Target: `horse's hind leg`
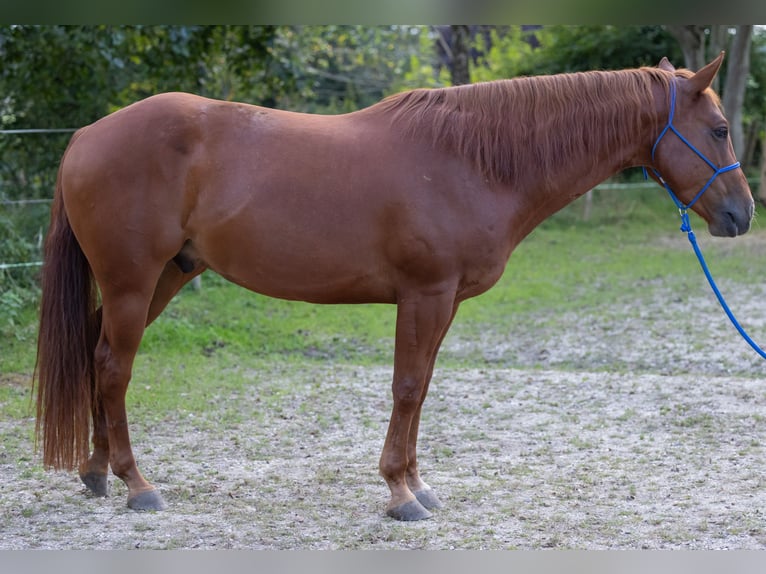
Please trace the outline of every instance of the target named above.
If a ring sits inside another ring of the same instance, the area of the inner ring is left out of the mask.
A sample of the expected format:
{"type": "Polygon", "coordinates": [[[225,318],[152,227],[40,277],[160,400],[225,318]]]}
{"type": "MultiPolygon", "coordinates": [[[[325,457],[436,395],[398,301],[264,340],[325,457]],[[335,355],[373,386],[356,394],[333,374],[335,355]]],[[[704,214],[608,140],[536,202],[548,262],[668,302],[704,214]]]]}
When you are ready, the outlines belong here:
{"type": "Polygon", "coordinates": [[[144,331],[152,294],[151,286],[147,291],[137,288],[120,290],[112,288],[102,289],[102,326],[101,335],[95,351],[95,359],[98,393],[102,415],[96,418],[94,441],[103,440],[103,429],[106,428],[107,446],[101,445],[101,452],[108,451],[112,472],[126,483],[128,490],[128,506],[138,510],[161,510],[167,506],[153,486],[144,479],[137,467],[131,447],[125,403],[126,394],[132,371],[132,365],[144,331]]]}
{"type": "MultiPolygon", "coordinates": [[[[79,472],[80,477],[89,490],[95,495],[103,497],[107,495],[107,476],[109,465],[109,448],[105,417],[97,394],[93,401],[92,408],[93,430],[93,450],[88,460],[80,465],[79,472]]],[[[102,313],[101,307],[97,311],[97,321],[100,329],[102,313]]]]}
{"type": "Polygon", "coordinates": [[[415,443],[411,438],[412,432],[417,433],[418,418],[427,388],[427,383],[439,345],[454,313],[454,292],[446,291],[438,295],[421,295],[416,293],[409,296],[401,297],[398,305],[393,383],[392,387],[394,404],[384,447],[380,462],[380,471],[391,491],[391,499],[386,510],[388,515],[400,520],[418,520],[430,517],[430,513],[411,490],[410,483],[424,491],[428,487],[421,481],[416,471],[415,443]],[[412,463],[412,470],[408,471],[412,463]]]}
{"type": "Polygon", "coordinates": [[[147,326],[153,322],[161,313],[170,301],[184,285],[204,271],[206,267],[200,265],[189,267],[184,271],[174,260],[167,263],[157,283],[148,312],[146,324],[147,326]]]}
{"type": "Polygon", "coordinates": [[[103,497],[107,495],[107,477],[109,465],[109,445],[106,419],[104,410],[101,404],[100,398],[96,396],[93,405],[92,415],[93,419],[93,450],[87,462],[80,467],[79,476],[90,492],[97,496],[103,497]]]}
{"type": "MultiPolygon", "coordinates": [[[[95,496],[107,496],[107,477],[109,466],[109,445],[106,416],[100,396],[96,396],[93,409],[93,450],[87,462],[81,466],[79,473],[84,484],[95,496]]],[[[200,266],[193,269],[189,272],[185,272],[173,261],[167,263],[157,283],[147,316],[146,325],[150,324],[162,311],[177,292],[190,280],[206,269],[200,266]]]]}

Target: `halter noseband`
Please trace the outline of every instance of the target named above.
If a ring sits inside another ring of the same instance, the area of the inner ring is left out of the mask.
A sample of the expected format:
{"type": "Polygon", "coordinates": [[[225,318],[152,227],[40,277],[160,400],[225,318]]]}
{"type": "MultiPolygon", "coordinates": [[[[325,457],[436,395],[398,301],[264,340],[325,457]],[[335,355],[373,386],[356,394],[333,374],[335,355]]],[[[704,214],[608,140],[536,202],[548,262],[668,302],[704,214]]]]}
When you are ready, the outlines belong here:
{"type": "MultiPolygon", "coordinates": [[[[671,131],[706,163],[714,172],[707,182],[691,201],[685,205],[681,202],[673,192],[669,185],[656,168],[652,166],[650,168],[654,174],[665,188],[680,211],[683,217],[687,211],[702,195],[709,187],[718,175],[739,168],[741,163],[737,161],[727,166],[719,168],[711,161],[680,133],[673,124],[674,115],[676,103],[676,83],[674,78],[670,85],[670,107],[669,116],[667,124],[658,137],[653,146],[651,152],[651,158],[654,163],[656,149],[659,143],[669,130],[671,131]]],[[[644,174],[646,178],[646,168],[644,167],[644,174]]]]}

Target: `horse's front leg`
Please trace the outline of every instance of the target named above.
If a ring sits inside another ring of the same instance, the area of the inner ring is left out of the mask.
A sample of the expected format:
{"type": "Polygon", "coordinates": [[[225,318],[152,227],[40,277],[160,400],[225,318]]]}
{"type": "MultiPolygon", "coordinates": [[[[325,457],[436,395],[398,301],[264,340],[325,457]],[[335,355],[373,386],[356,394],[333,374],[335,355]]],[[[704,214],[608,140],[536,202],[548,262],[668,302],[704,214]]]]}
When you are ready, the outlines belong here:
{"type": "Polygon", "coordinates": [[[387,435],[380,461],[380,471],[391,491],[391,499],[386,510],[387,514],[399,520],[418,520],[428,518],[432,515],[418,498],[415,492],[432,508],[438,505],[438,501],[418,475],[415,448],[421,407],[423,403],[438,348],[454,315],[455,303],[455,291],[446,291],[436,295],[424,295],[416,293],[401,296],[398,303],[393,383],[392,387],[394,404],[387,435]]]}
{"type": "Polygon", "coordinates": [[[422,394],[421,401],[414,415],[408,440],[408,465],[406,473],[406,478],[408,486],[422,506],[429,510],[440,508],[442,504],[430,486],[423,481],[419,474],[417,460],[417,443],[421,413],[433,373],[438,352],[442,342],[447,333],[459,306],[455,304],[449,321],[443,330],[440,338],[432,355],[425,381],[425,386],[422,394]]]}

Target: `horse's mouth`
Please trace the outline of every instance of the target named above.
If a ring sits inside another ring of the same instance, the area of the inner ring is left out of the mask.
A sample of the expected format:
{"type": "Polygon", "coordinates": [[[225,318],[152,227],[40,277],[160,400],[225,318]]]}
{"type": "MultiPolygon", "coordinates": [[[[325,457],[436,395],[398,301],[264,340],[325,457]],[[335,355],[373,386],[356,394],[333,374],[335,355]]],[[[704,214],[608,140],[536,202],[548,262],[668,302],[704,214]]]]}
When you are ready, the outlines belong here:
{"type": "Polygon", "coordinates": [[[736,237],[744,234],[748,232],[750,228],[753,212],[753,206],[749,209],[742,213],[727,211],[715,220],[710,222],[708,227],[711,235],[721,237],[736,237]]]}

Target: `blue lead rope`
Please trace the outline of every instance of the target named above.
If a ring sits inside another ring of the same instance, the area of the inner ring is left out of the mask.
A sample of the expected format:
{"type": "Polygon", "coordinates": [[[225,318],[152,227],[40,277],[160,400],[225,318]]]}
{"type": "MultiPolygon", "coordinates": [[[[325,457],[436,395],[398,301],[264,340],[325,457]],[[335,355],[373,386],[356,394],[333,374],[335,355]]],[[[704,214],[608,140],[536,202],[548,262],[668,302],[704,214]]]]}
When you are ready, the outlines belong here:
{"type": "MultiPolygon", "coordinates": [[[[670,85],[670,109],[668,123],[658,137],[651,151],[651,157],[654,162],[655,152],[660,141],[669,131],[673,133],[709,166],[715,172],[690,203],[685,205],[678,199],[657,169],[651,167],[653,173],[666,190],[678,208],[681,218],[681,231],[686,233],[703,271],[718,301],[733,325],[744,339],[762,358],[766,359],[766,353],[746,332],[732,313],[715,282],[699,247],[690,223],[688,210],[701,196],[707,190],[718,175],[739,168],[741,164],[737,161],[727,166],[719,168],[685,138],[675,127],[673,123],[676,99],[676,91],[675,80],[670,85]]],[[[647,169],[643,167],[644,177],[648,179],[647,169]]]]}
{"type": "Polygon", "coordinates": [[[756,343],[751,338],[740,324],[731,311],[716,284],[711,274],[697,242],[695,235],[690,225],[688,211],[685,209],[680,209],[681,219],[682,222],[680,230],[686,233],[696,255],[702,269],[712,289],[721,306],[733,325],[744,339],[762,358],[766,359],[766,352],[756,343]]]}

